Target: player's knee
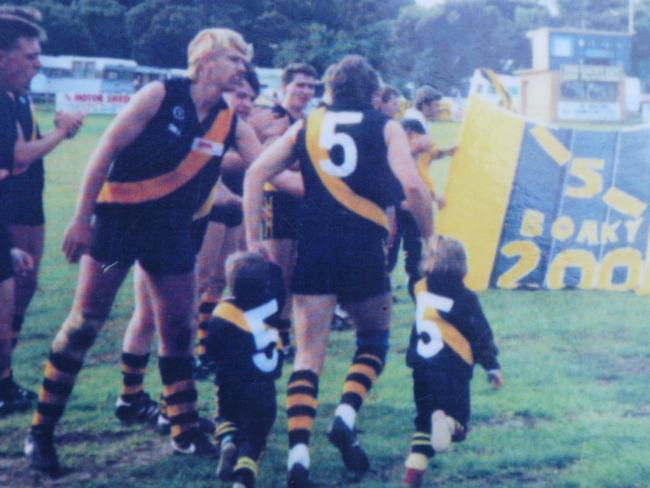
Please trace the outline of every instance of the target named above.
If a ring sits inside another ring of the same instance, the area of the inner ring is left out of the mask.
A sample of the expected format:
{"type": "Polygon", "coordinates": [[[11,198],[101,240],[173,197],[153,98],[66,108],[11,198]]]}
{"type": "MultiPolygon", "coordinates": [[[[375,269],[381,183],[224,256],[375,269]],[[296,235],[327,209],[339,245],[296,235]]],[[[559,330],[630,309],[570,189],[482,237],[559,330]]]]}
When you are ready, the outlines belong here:
{"type": "Polygon", "coordinates": [[[72,312],[65,321],[56,336],[52,345],[52,351],[55,353],[65,353],[74,357],[81,359],[94,342],[106,319],[103,317],[95,317],[79,312],[72,312]]]}
{"type": "Polygon", "coordinates": [[[384,362],[385,362],[386,355],[389,348],[389,330],[383,329],[378,329],[376,330],[366,330],[357,332],[356,344],[359,352],[365,352],[375,354],[384,362]]]}
{"type": "Polygon", "coordinates": [[[186,351],[190,349],[192,338],[192,330],[190,325],[186,319],[178,317],[178,318],[169,320],[165,325],[161,337],[167,347],[177,351],[186,351]]]}

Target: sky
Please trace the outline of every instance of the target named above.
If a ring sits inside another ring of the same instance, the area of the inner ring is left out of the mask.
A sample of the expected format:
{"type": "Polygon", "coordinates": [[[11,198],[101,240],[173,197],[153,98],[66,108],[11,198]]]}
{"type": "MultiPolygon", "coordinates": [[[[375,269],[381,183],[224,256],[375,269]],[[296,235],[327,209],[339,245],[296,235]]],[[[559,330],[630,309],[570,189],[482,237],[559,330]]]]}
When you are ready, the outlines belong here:
{"type": "MultiPolygon", "coordinates": [[[[417,4],[422,6],[429,7],[444,2],[444,0],[415,0],[417,4]]],[[[545,5],[550,9],[552,14],[556,14],[557,12],[555,2],[555,0],[539,0],[539,3],[545,5]]]]}

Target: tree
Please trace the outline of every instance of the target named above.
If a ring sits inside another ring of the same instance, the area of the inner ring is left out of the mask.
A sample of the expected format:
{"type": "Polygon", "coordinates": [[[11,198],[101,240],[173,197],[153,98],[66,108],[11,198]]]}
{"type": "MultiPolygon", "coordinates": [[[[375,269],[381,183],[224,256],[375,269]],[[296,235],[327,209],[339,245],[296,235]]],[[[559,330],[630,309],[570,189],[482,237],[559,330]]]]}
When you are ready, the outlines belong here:
{"type": "Polygon", "coordinates": [[[627,31],[628,7],[629,0],[557,0],[558,7],[562,26],[586,29],[596,29],[618,31],[627,31]]]}
{"type": "Polygon", "coordinates": [[[43,15],[43,26],[47,33],[48,40],[43,46],[43,50],[45,54],[56,55],[67,54],[90,55],[94,54],[96,50],[94,41],[85,25],[74,13],[74,11],[60,4],[55,3],[49,0],[41,0],[29,3],[29,5],[40,10],[43,15]]]}
{"type": "Polygon", "coordinates": [[[134,56],[136,61],[141,64],[157,66],[176,67],[182,68],[187,66],[187,47],[192,38],[205,26],[197,15],[194,8],[186,6],[167,6],[152,17],[149,27],[143,35],[134,41],[134,56]]]}
{"type": "Polygon", "coordinates": [[[641,0],[636,4],[635,19],[635,34],[633,38],[631,58],[633,72],[647,80],[650,75],[650,0],[641,0]]]}
{"type": "Polygon", "coordinates": [[[419,84],[432,84],[445,92],[460,84],[463,78],[470,76],[477,67],[491,68],[501,72],[511,69],[515,63],[518,42],[521,36],[514,21],[503,16],[499,8],[491,4],[486,0],[453,0],[432,9],[413,7],[404,10],[396,22],[391,59],[391,74],[402,81],[409,81],[419,84]]]}
{"type": "Polygon", "coordinates": [[[127,38],[124,23],[124,17],[127,10],[115,0],[80,0],[78,9],[82,20],[86,25],[95,43],[96,48],[95,54],[99,56],[128,57],[131,51],[129,39],[127,38]]]}

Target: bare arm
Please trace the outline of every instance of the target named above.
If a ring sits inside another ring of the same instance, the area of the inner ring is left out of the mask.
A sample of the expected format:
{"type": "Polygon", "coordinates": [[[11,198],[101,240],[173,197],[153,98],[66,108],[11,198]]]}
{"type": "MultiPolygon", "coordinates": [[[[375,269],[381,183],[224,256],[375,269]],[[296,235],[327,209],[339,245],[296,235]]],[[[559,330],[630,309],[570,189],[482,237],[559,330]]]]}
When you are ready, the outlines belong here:
{"type": "Polygon", "coordinates": [[[122,112],[118,114],[102,136],[97,146],[91,155],[82,180],[80,193],[77,203],[74,217],[66,230],[63,246],[63,250],[69,261],[75,262],[90,244],[90,219],[94,211],[95,203],[100,190],[105,180],[109,165],[120,151],[136,139],[159,108],[165,94],[164,84],[158,82],[154,82],[149,84],[135,95],[122,112]]]}
{"type": "Polygon", "coordinates": [[[245,171],[262,152],[262,147],[253,129],[243,120],[239,119],[237,124],[236,141],[237,149],[243,163],[243,168],[245,171]]]}
{"type": "Polygon", "coordinates": [[[291,158],[296,135],[302,126],[302,122],[298,122],[279,139],[266,149],[254,162],[247,172],[244,181],[244,215],[246,231],[246,239],[249,250],[264,252],[260,242],[259,228],[260,230],[263,195],[263,184],[293,163],[291,158]]]}
{"type": "Polygon", "coordinates": [[[300,172],[291,168],[282,171],[271,179],[270,181],[275,188],[298,198],[302,198],[304,195],[304,184],[302,176],[300,172]]]}
{"type": "Polygon", "coordinates": [[[14,152],[14,174],[19,174],[27,171],[31,164],[38,160],[50,152],[62,142],[65,138],[74,136],[81,126],[84,116],[78,113],[72,114],[62,113],[58,113],[55,118],[55,127],[41,138],[31,141],[26,141],[21,128],[18,124],[18,138],[15,145],[14,152]]]}
{"type": "Polygon", "coordinates": [[[391,168],[401,184],[407,199],[408,208],[416,221],[423,239],[429,240],[433,234],[433,225],[432,200],[429,192],[424,185],[417,172],[415,163],[412,158],[407,137],[400,124],[395,121],[390,121],[386,124],[384,135],[388,150],[388,160],[391,168]]]}
{"type": "Polygon", "coordinates": [[[221,168],[223,173],[233,173],[245,171],[262,151],[262,147],[256,134],[249,124],[241,119],[238,119],[236,134],[236,148],[228,151],[224,156],[221,168]]]}

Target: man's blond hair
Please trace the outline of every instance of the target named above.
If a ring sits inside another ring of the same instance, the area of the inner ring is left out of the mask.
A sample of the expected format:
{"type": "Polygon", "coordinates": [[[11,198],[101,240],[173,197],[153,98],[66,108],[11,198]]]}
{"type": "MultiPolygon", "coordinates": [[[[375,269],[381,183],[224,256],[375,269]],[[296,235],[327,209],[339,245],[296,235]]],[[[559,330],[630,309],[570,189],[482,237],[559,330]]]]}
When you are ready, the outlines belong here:
{"type": "Polygon", "coordinates": [[[188,47],[188,75],[190,79],[196,80],[198,73],[199,62],[205,55],[210,53],[219,54],[221,50],[231,48],[236,50],[246,57],[246,61],[251,62],[253,55],[253,50],[252,45],[246,43],[242,36],[238,33],[230,29],[222,28],[211,28],[202,30],[193,38],[188,47]]]}

